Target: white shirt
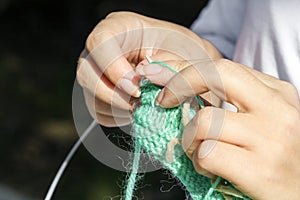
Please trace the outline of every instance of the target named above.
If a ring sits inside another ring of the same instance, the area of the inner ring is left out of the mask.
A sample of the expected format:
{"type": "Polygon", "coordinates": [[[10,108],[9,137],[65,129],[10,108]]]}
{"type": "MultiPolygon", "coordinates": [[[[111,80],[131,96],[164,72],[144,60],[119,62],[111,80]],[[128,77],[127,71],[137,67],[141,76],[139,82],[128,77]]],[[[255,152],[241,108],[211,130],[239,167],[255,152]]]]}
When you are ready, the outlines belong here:
{"type": "Polygon", "coordinates": [[[300,0],[289,0],[285,1],[281,0],[211,0],[206,8],[200,14],[198,18],[193,24],[191,29],[200,36],[208,40],[215,45],[224,56],[235,61],[253,68],[291,83],[297,87],[300,94],[300,0]]]}

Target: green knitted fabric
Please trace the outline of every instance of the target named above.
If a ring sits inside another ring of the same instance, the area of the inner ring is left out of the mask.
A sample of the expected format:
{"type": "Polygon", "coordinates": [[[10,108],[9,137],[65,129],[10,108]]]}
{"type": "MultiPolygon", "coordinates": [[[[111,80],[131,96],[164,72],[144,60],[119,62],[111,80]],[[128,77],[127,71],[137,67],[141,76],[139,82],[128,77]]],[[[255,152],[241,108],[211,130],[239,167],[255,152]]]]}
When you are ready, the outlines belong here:
{"type": "MultiPolygon", "coordinates": [[[[135,139],[135,143],[141,146],[145,151],[153,156],[163,164],[164,168],[168,169],[173,175],[177,177],[186,188],[189,193],[194,200],[199,200],[204,198],[211,186],[211,180],[208,178],[197,173],[194,168],[192,163],[188,157],[184,153],[181,145],[176,145],[174,149],[174,158],[173,162],[167,162],[165,157],[168,144],[172,138],[182,138],[183,125],[181,120],[182,114],[182,106],[174,108],[162,108],[154,104],[157,96],[161,89],[161,88],[144,79],[141,84],[141,106],[135,111],[134,115],[133,132],[135,139]]],[[[209,199],[214,200],[219,200],[224,199],[223,195],[215,190],[213,194],[209,195],[209,199]]]]}

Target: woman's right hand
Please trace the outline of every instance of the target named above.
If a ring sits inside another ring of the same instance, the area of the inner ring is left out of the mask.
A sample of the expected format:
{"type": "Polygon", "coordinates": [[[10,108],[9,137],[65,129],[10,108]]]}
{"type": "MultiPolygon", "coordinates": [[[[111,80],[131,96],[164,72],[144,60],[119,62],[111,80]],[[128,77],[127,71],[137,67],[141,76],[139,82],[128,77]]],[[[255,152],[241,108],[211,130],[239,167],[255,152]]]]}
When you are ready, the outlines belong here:
{"type": "MultiPolygon", "coordinates": [[[[153,59],[161,61],[171,60],[216,59],[221,57],[218,51],[208,42],[200,38],[187,28],[168,22],[147,17],[137,14],[129,12],[118,12],[110,14],[96,26],[87,39],[85,48],[82,53],[78,61],[77,80],[83,88],[87,105],[92,116],[101,124],[105,126],[121,126],[131,123],[131,111],[135,108],[134,103],[140,95],[139,85],[138,83],[141,77],[135,70],[135,66],[142,65],[146,62],[144,56],[149,55],[153,59]]],[[[165,83],[171,77],[166,77],[165,83]]]]}

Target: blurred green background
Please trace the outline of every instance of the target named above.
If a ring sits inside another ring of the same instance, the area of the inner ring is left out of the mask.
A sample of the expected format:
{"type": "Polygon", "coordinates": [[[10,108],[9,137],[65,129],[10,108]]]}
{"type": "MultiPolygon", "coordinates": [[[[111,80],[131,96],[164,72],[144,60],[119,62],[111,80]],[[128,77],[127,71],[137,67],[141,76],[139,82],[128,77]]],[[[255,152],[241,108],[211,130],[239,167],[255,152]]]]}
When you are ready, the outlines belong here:
{"type": "MultiPolygon", "coordinates": [[[[37,199],[43,199],[54,176],[60,164],[71,147],[78,137],[72,120],[72,89],[75,77],[77,59],[84,45],[86,37],[95,25],[111,11],[128,10],[154,17],[171,21],[188,27],[197,16],[202,7],[208,2],[204,0],[187,0],[183,1],[161,0],[88,0],[82,1],[60,0],[1,0],[0,5],[0,99],[1,103],[0,120],[0,200],[37,199]]],[[[105,199],[119,199],[126,174],[109,168],[97,161],[82,145],[62,177],[53,199],[82,199],[86,200],[105,199]]],[[[140,199],[185,199],[186,195],[180,186],[176,186],[169,192],[161,192],[160,187],[164,185],[166,190],[176,183],[160,183],[169,178],[163,170],[146,174],[136,195],[140,199]]],[[[109,132],[116,130],[110,129],[105,129],[109,132]]]]}

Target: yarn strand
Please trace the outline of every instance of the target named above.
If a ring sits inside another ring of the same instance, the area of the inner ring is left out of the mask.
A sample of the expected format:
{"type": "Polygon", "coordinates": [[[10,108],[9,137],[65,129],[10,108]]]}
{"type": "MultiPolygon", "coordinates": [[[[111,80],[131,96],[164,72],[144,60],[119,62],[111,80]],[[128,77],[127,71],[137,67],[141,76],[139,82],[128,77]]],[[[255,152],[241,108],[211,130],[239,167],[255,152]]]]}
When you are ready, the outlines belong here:
{"type": "MultiPolygon", "coordinates": [[[[209,200],[216,187],[219,183],[221,179],[221,178],[219,175],[216,180],[209,189],[207,193],[204,198],[204,200],[209,200]]],[[[157,64],[164,67],[168,68],[169,70],[173,72],[178,73],[178,71],[170,65],[164,62],[156,61],[152,61],[151,64],[157,64]]],[[[204,104],[200,97],[198,96],[195,97],[201,109],[204,108],[204,104]]]]}
{"type": "MultiPolygon", "coordinates": [[[[164,62],[157,61],[153,61],[149,63],[152,64],[157,64],[161,66],[165,67],[171,71],[177,73],[178,73],[178,71],[170,65],[164,62]]],[[[198,96],[196,96],[196,99],[198,103],[200,106],[200,108],[204,108],[204,104],[200,97],[198,96]]]]}
{"type": "MultiPolygon", "coordinates": [[[[141,82],[141,105],[134,113],[134,119],[133,128],[135,145],[134,150],[134,157],[132,165],[131,173],[128,178],[127,187],[125,193],[125,200],[132,200],[133,195],[137,178],[137,173],[139,165],[140,155],[141,149],[150,154],[156,159],[160,161],[166,169],[169,169],[172,174],[180,180],[194,200],[219,200],[224,199],[223,191],[214,192],[220,183],[222,179],[219,175],[213,184],[210,179],[199,174],[195,170],[193,164],[189,158],[185,155],[181,145],[176,145],[172,146],[172,150],[170,155],[166,154],[168,151],[168,146],[173,139],[181,139],[184,126],[183,121],[182,105],[174,108],[162,108],[154,103],[158,94],[162,88],[144,79],[141,82]],[[175,158],[174,160],[168,158],[175,158]],[[151,136],[147,134],[153,134],[151,136]]],[[[157,64],[167,68],[173,72],[178,73],[178,71],[170,65],[166,63],[157,61],[152,61],[147,55],[146,58],[150,64],[157,64]]],[[[200,96],[195,96],[200,108],[204,108],[204,104],[200,96]]],[[[195,110],[189,108],[188,113],[190,119],[196,114],[195,110]]],[[[239,198],[247,199],[244,196],[239,198]]]]}
{"type": "Polygon", "coordinates": [[[204,200],[209,200],[212,194],[220,182],[221,181],[221,177],[219,176],[218,176],[214,183],[212,185],[207,193],[204,198],[204,200]]]}
{"type": "Polygon", "coordinates": [[[139,142],[135,141],[135,146],[133,162],[132,166],[132,170],[130,176],[129,176],[126,190],[125,195],[125,200],[132,200],[133,195],[136,182],[137,172],[139,167],[139,163],[140,157],[141,146],[139,142]]]}

